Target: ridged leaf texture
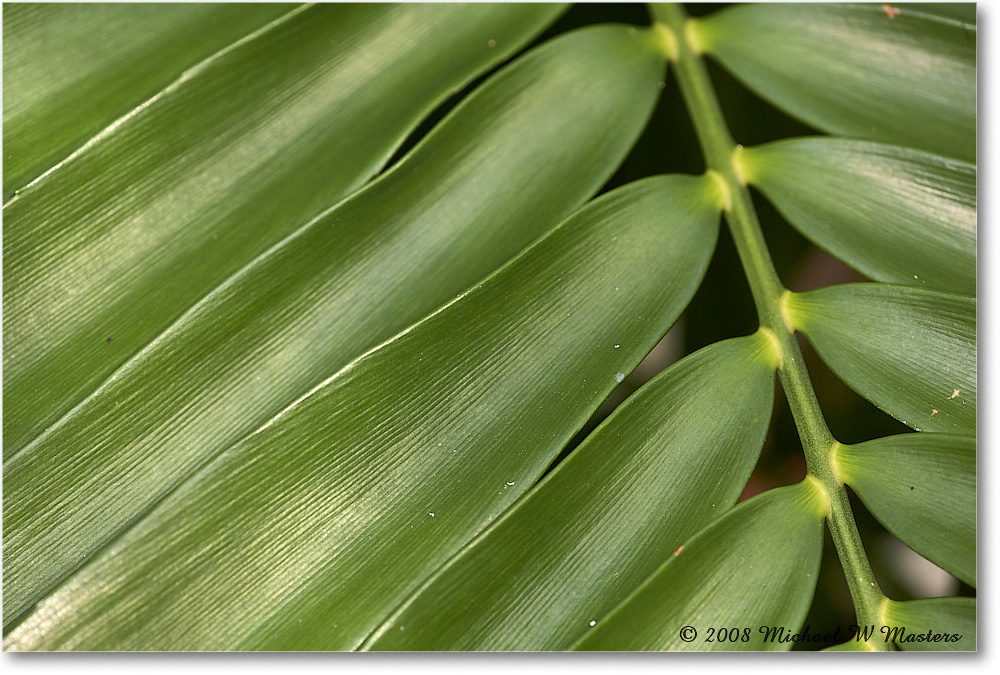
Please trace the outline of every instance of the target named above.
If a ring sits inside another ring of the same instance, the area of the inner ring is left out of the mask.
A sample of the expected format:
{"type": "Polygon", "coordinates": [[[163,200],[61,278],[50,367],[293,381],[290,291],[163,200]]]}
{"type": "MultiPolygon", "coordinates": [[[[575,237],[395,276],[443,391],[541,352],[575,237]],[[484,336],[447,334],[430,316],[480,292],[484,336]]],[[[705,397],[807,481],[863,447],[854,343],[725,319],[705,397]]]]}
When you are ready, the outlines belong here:
{"type": "MultiPolygon", "coordinates": [[[[509,66],[485,83],[389,172],[342,203],[309,222],[257,258],[181,316],[70,411],[6,462],[7,543],[14,550],[7,558],[5,607],[11,620],[198,467],[358,355],[429,312],[509,258],[585,200],[606,179],[637,136],[653,104],[663,63],[646,36],[608,25],[566,35],[509,66]],[[449,253],[454,245],[474,251],[458,261],[449,253]],[[111,483],[94,478],[110,473],[125,477],[111,483]],[[523,143],[529,128],[536,140],[523,143]]],[[[17,392],[19,384],[43,392],[66,378],[40,379],[26,370],[23,378],[12,377],[7,392],[17,392]]],[[[63,345],[61,357],[87,365],[85,357],[63,345]]],[[[13,302],[5,316],[5,329],[23,315],[13,302]]],[[[98,334],[90,337],[96,349],[117,349],[98,334]]],[[[17,360],[16,329],[4,357],[17,360]]]]}
{"type": "Polygon", "coordinates": [[[825,496],[818,494],[821,489],[809,481],[798,485],[773,489],[736,507],[676,550],[666,563],[573,647],[588,650],[686,650],[702,651],[787,650],[793,643],[770,638],[760,627],[782,627],[793,633],[805,618],[816,582],[821,554],[825,496]],[[734,640],[729,638],[729,627],[740,627],[734,640]],[[724,627],[727,631],[724,640],[717,632],[724,627]],[[744,639],[743,627],[752,627],[744,639]]]}
{"type": "Polygon", "coordinates": [[[759,4],[738,5],[712,14],[692,26],[697,44],[756,92],[807,123],[829,133],[914,147],[965,160],[976,160],[976,32],[967,24],[907,8],[903,9],[887,4],[759,4]]]}
{"type": "Polygon", "coordinates": [[[930,3],[736,5],[690,19],[678,5],[652,5],[650,27],[623,8],[537,4],[336,4],[4,5],[4,649],[10,650],[788,650],[830,597],[819,573],[826,523],[867,640],[812,644],[835,651],[976,649],[974,597],[885,596],[867,558],[876,526],[851,511],[862,504],[892,535],[969,586],[976,586],[976,7],[930,3]],[[798,345],[803,337],[841,382],[916,431],[910,434],[859,399],[848,404],[885,432],[850,438],[850,426],[826,418],[798,345]],[[811,274],[829,263],[780,220],[872,282],[812,287],[811,274]],[[717,94],[705,59],[717,61],[764,102],[723,78],[717,94]],[[773,461],[801,443],[806,475],[773,461]],[[628,23],[590,25],[588,17],[626,16],[628,23]],[[721,221],[731,234],[716,251],[721,221]]]}
{"type": "Polygon", "coordinates": [[[830,368],[854,389],[891,415],[916,430],[974,434],[976,427],[976,329],[975,298],[908,287],[878,284],[847,284],[788,296],[785,306],[792,325],[804,333],[830,368]]]}
{"type": "Polygon", "coordinates": [[[762,334],[715,343],[675,364],[637,392],[531,492],[441,570],[376,632],[367,649],[553,650],[567,648],[598,622],[692,535],[733,506],[748,479],[766,434],[773,400],[775,362],[770,342],[762,334]],[[468,607],[468,598],[477,598],[473,607],[468,607]]]}

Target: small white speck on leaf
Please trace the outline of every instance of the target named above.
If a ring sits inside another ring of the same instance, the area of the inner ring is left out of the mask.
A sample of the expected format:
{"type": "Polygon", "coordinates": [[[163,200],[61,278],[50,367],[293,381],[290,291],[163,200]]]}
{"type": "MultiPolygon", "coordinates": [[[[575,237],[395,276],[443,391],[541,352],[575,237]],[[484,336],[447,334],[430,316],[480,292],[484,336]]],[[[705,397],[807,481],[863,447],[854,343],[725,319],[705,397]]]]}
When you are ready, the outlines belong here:
{"type": "Polygon", "coordinates": [[[615,374],[615,379],[617,383],[621,383],[625,379],[625,375],[620,372],[615,374]]]}
{"type": "Polygon", "coordinates": [[[597,625],[595,624],[598,623],[594,620],[592,620],[589,622],[589,626],[593,627],[597,625]]]}
{"type": "Polygon", "coordinates": [[[431,512],[428,515],[433,518],[434,516],[435,518],[435,513],[431,512]]]}
{"type": "Polygon", "coordinates": [[[615,349],[619,349],[620,348],[620,344],[615,344],[614,347],[615,349]]]}
{"type": "Polygon", "coordinates": [[[515,484],[515,482],[513,481],[512,481],[504,483],[509,487],[510,486],[514,486],[515,484]]]}

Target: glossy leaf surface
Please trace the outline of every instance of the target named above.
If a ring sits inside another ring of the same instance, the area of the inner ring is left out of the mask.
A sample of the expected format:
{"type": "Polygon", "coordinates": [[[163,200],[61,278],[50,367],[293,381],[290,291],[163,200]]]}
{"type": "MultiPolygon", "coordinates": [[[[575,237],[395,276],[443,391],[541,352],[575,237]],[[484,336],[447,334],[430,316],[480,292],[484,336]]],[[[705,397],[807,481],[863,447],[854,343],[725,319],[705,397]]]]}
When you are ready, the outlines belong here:
{"type": "Polygon", "coordinates": [[[976,586],[976,440],[971,437],[924,433],[885,437],[855,445],[838,446],[835,460],[840,479],[852,487],[870,511],[896,536],[910,547],[972,586],[976,586]]]}
{"type": "Polygon", "coordinates": [[[482,86],[388,174],[283,241],[201,301],[66,416],[5,464],[6,616],[11,619],[207,459],[260,424],[352,358],[428,313],[512,256],[592,194],[611,173],[639,133],[655,101],[664,63],[649,35],[607,25],[567,35],[512,64],[482,86]],[[114,482],[99,479],[107,475],[122,476],[114,482]]]}
{"type": "Polygon", "coordinates": [[[693,32],[699,45],[757,93],[794,116],[826,132],[913,147],[970,161],[976,157],[976,31],[967,25],[907,9],[895,11],[878,4],[784,3],[780,4],[743,4],[717,12],[694,23],[693,32]]]}
{"type": "Polygon", "coordinates": [[[900,649],[908,651],[976,651],[976,600],[972,598],[934,598],[914,601],[887,601],[882,612],[884,622],[887,626],[882,637],[892,639],[900,649]]]}
{"type": "Polygon", "coordinates": [[[806,335],[826,364],[848,385],[880,408],[909,426],[918,430],[974,435],[976,428],[976,307],[975,298],[908,287],[872,283],[840,285],[788,296],[786,303],[787,314],[795,328],[806,335]]]}
{"type": "Polygon", "coordinates": [[[781,141],[743,150],[738,157],[744,178],[762,191],[790,223],[818,245],[875,280],[975,295],[976,291],[976,166],[921,152],[887,145],[831,138],[804,138],[781,141]]]}
{"type": "MultiPolygon", "coordinates": [[[[361,184],[377,171],[423,116],[453,91],[528,40],[561,10],[555,5],[460,5],[445,13],[430,5],[329,4],[300,7],[192,68],[4,205],[4,456],[22,447],[89,394],[118,367],[143,348],[181,314],[253,258],[361,184]]],[[[634,79],[624,75],[623,88],[601,93],[627,97],[634,79]]],[[[579,86],[598,86],[609,65],[579,86]]],[[[645,119],[642,102],[636,101],[638,118],[645,119]]],[[[633,140],[627,122],[620,136],[633,140]]]]}
{"type": "Polygon", "coordinates": [[[365,647],[372,649],[411,650],[564,650],[589,630],[589,623],[606,615],[684,542],[735,504],[752,471],[768,428],[773,402],[775,365],[770,342],[761,334],[713,344],[672,366],[633,395],[580,446],[520,502],[448,564],[378,630],[365,647]]]}
{"type": "Polygon", "coordinates": [[[675,320],[697,288],[715,244],[718,216],[716,185],[709,177],[654,177],[616,190],[592,204],[481,283],[433,315],[349,365],[206,466],[50,595],[8,636],[8,649],[353,649],[427,576],[526,491],[617,382],[616,374],[630,371],[675,320]]]}
{"type": "Polygon", "coordinates": [[[930,14],[967,24],[974,27],[976,23],[976,2],[914,2],[912,3],[898,3],[895,7],[915,12],[930,14]]]}
{"type": "Polygon", "coordinates": [[[190,66],[296,8],[294,4],[247,4],[12,3],[4,8],[3,72],[4,84],[3,112],[4,198],[59,162],[120,115],[151,96],[190,66]]]}
{"type": "Polygon", "coordinates": [[[812,482],[770,490],[739,505],[693,538],[609,615],[603,619],[573,648],[591,650],[685,650],[703,651],[788,650],[793,643],[769,638],[760,626],[785,627],[785,634],[794,634],[803,622],[812,599],[821,558],[825,499],[812,482]],[[736,641],[718,639],[717,630],[723,627],[740,627],[736,641]],[[744,642],[742,627],[751,627],[744,642]]]}

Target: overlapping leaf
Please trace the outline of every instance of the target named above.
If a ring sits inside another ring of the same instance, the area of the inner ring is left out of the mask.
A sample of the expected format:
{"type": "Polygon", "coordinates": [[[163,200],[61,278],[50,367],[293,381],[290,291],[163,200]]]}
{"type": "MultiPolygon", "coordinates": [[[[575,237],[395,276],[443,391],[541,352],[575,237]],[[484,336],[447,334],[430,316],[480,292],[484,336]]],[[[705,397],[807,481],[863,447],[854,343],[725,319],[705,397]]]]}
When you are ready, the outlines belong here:
{"type": "Polygon", "coordinates": [[[934,598],[914,601],[887,601],[882,611],[883,623],[887,626],[882,629],[882,640],[891,640],[904,651],[976,651],[976,600],[972,598],[934,598]]]}
{"type": "Polygon", "coordinates": [[[653,177],[614,191],[589,206],[451,304],[345,368],[200,471],[50,595],[7,637],[7,649],[343,649],[355,647],[428,575],[527,490],[625,372],[630,371],[676,318],[699,284],[715,243],[720,200],[710,177],[653,177]]]}
{"type": "Polygon", "coordinates": [[[738,156],[744,179],[762,190],[791,224],[820,246],[876,280],[976,295],[976,171],[974,165],[904,148],[866,142],[826,138],[805,138],[780,141],[742,151],[738,156]]]}
{"type": "Polygon", "coordinates": [[[692,24],[692,34],[702,48],[763,97],[806,122],[831,133],[914,147],[972,162],[976,155],[976,32],[971,26],[925,13],[878,4],[792,3],[784,4],[744,4],[716,12],[692,24]]]}
{"type": "Polygon", "coordinates": [[[766,433],[773,403],[775,361],[770,342],[762,334],[716,343],[677,363],[637,392],[539,485],[438,573],[372,636],[366,648],[401,650],[538,650],[565,649],[589,630],[589,623],[606,615],[684,542],[733,505],[747,483],[766,433]]]}
{"type": "Polygon", "coordinates": [[[384,177],[295,233],[199,303],[58,423],[5,463],[5,618],[11,620],[204,461],[258,425],[356,355],[426,314],[503,262],[594,192],[613,170],[641,130],[656,98],[664,62],[649,34],[606,25],[569,34],[513,63],[487,82],[384,177]]]}
{"type": "MultiPolygon", "coordinates": [[[[358,186],[379,169],[418,121],[448,94],[528,40],[560,11],[559,5],[460,5],[445,13],[430,5],[340,5],[302,6],[192,68],[4,205],[4,370],[5,382],[4,449],[7,457],[55,421],[197,301],[258,254],[358,186]]],[[[642,102],[636,100],[638,118],[646,118],[642,102]]],[[[628,123],[620,137],[631,137],[628,123]]],[[[615,88],[607,96],[625,95],[615,88]]]]}
{"type": "Polygon", "coordinates": [[[608,616],[598,620],[594,627],[574,648],[589,650],[788,650],[793,643],[780,638],[793,635],[804,620],[813,596],[821,556],[823,523],[828,501],[811,479],[798,485],[775,489],[749,500],[719,519],[687,543],[649,579],[608,616]],[[725,639],[717,632],[722,628],[739,627],[732,639],[727,629],[725,639]],[[770,634],[762,628],[783,628],[770,634]]]}
{"type": "Polygon", "coordinates": [[[918,430],[974,435],[976,427],[976,338],[975,298],[915,288],[871,283],[834,286],[800,294],[789,294],[785,303],[787,315],[794,327],[806,335],[826,364],[849,386],[882,409],[909,426],[918,430]]]}
{"type": "Polygon", "coordinates": [[[296,8],[281,4],[239,4],[12,3],[4,8],[3,81],[4,197],[61,160],[121,114],[150,97],[188,67],[296,8]]]}
{"type": "Polygon", "coordinates": [[[854,445],[838,446],[835,461],[840,478],[854,489],[868,508],[890,531],[915,550],[972,586],[976,586],[976,439],[969,437],[926,433],[892,436],[854,445]]]}
{"type": "Polygon", "coordinates": [[[976,2],[914,2],[912,3],[900,3],[895,7],[910,11],[930,14],[967,24],[974,29],[976,22],[976,2]]]}

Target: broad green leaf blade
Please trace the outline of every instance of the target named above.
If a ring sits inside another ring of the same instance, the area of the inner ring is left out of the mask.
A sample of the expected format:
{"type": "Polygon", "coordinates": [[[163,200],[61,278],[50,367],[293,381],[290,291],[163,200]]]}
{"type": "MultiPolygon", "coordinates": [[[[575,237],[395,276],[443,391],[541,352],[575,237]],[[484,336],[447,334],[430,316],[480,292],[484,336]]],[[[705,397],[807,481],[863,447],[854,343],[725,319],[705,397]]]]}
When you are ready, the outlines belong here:
{"type": "Polygon", "coordinates": [[[912,3],[900,3],[893,5],[902,10],[930,14],[969,25],[974,28],[976,24],[976,2],[914,2],[912,3]]]}
{"type": "MultiPolygon", "coordinates": [[[[565,35],[514,62],[484,84],[390,172],[282,242],[196,305],[75,409],[5,464],[5,615],[9,621],[204,462],[259,425],[351,359],[425,315],[507,260],[591,195],[609,177],[643,127],[657,97],[664,64],[650,33],[605,25],[565,35]]],[[[630,298],[623,287],[619,297],[623,307],[630,298]]]]}
{"type": "Polygon", "coordinates": [[[976,166],[909,149],[873,143],[829,138],[804,138],[781,141],[742,150],[738,157],[744,178],[763,192],[788,221],[812,241],[875,280],[976,295],[976,166]]]}
{"type": "Polygon", "coordinates": [[[866,652],[877,651],[875,647],[870,645],[868,641],[853,637],[847,641],[821,650],[820,651],[826,652],[866,652]]]}
{"type": "Polygon", "coordinates": [[[205,467],[52,593],[7,637],[6,649],[353,649],[433,571],[525,492],[624,374],[632,369],[675,319],[695,291],[712,252],[718,228],[718,196],[709,177],[652,177],[603,196],[461,297],[377,349],[356,360],[205,467]]]}
{"type": "Polygon", "coordinates": [[[914,147],[974,162],[976,154],[976,31],[965,25],[905,9],[895,13],[877,4],[742,4],[713,14],[692,24],[692,31],[699,46],[761,96],[809,124],[831,133],[914,147]]]}
{"type": "Polygon", "coordinates": [[[810,480],[797,485],[775,489],[744,502],[698,534],[609,615],[598,620],[594,628],[573,648],[587,650],[688,650],[703,651],[788,650],[793,643],[781,639],[795,633],[804,620],[813,596],[822,550],[823,521],[827,506],[822,490],[810,480]],[[736,641],[710,636],[722,627],[739,627],[736,641]],[[785,628],[771,634],[760,627],[785,628]]]}
{"type": "Polygon", "coordinates": [[[373,635],[365,647],[382,650],[564,650],[589,630],[589,622],[607,614],[684,542],[735,504],[746,484],[766,435],[773,402],[775,360],[770,341],[761,334],[711,345],[673,365],[630,398],[539,485],[438,573],[373,635]]]}
{"type": "MultiPolygon", "coordinates": [[[[378,170],[417,122],[448,94],[523,43],[555,16],[558,5],[459,5],[444,12],[440,6],[339,4],[302,7],[192,69],[4,206],[4,452],[16,451],[63,415],[196,302],[257,255],[357,187],[378,170]]],[[[608,95],[628,96],[635,76],[608,95]]],[[[637,117],[646,118],[642,100],[635,99],[637,117]]],[[[594,78],[581,81],[597,86],[609,66],[594,78]]],[[[629,124],[612,139],[632,137],[629,124]]],[[[604,107],[610,124],[619,117],[604,107]]],[[[616,148],[607,150],[617,163],[616,148]]]]}
{"type": "Polygon", "coordinates": [[[901,649],[909,651],[976,651],[976,600],[972,598],[934,598],[902,602],[887,600],[882,611],[883,623],[887,625],[881,630],[885,641],[894,641],[901,649]]]}
{"type": "Polygon", "coordinates": [[[120,115],[157,92],[187,68],[294,9],[295,5],[273,4],[150,4],[10,3],[3,8],[3,146],[3,193],[6,197],[60,161],[120,115]]]}
{"type": "Polygon", "coordinates": [[[854,489],[866,506],[890,532],[919,553],[972,586],[976,586],[976,440],[970,437],[928,433],[892,436],[854,445],[842,445],[837,448],[835,460],[839,477],[854,489]]]}
{"type": "Polygon", "coordinates": [[[908,287],[870,283],[833,286],[801,294],[789,293],[785,302],[786,316],[794,328],[804,333],[826,364],[849,386],[884,411],[916,430],[974,435],[976,430],[976,303],[972,297],[908,287]]]}

